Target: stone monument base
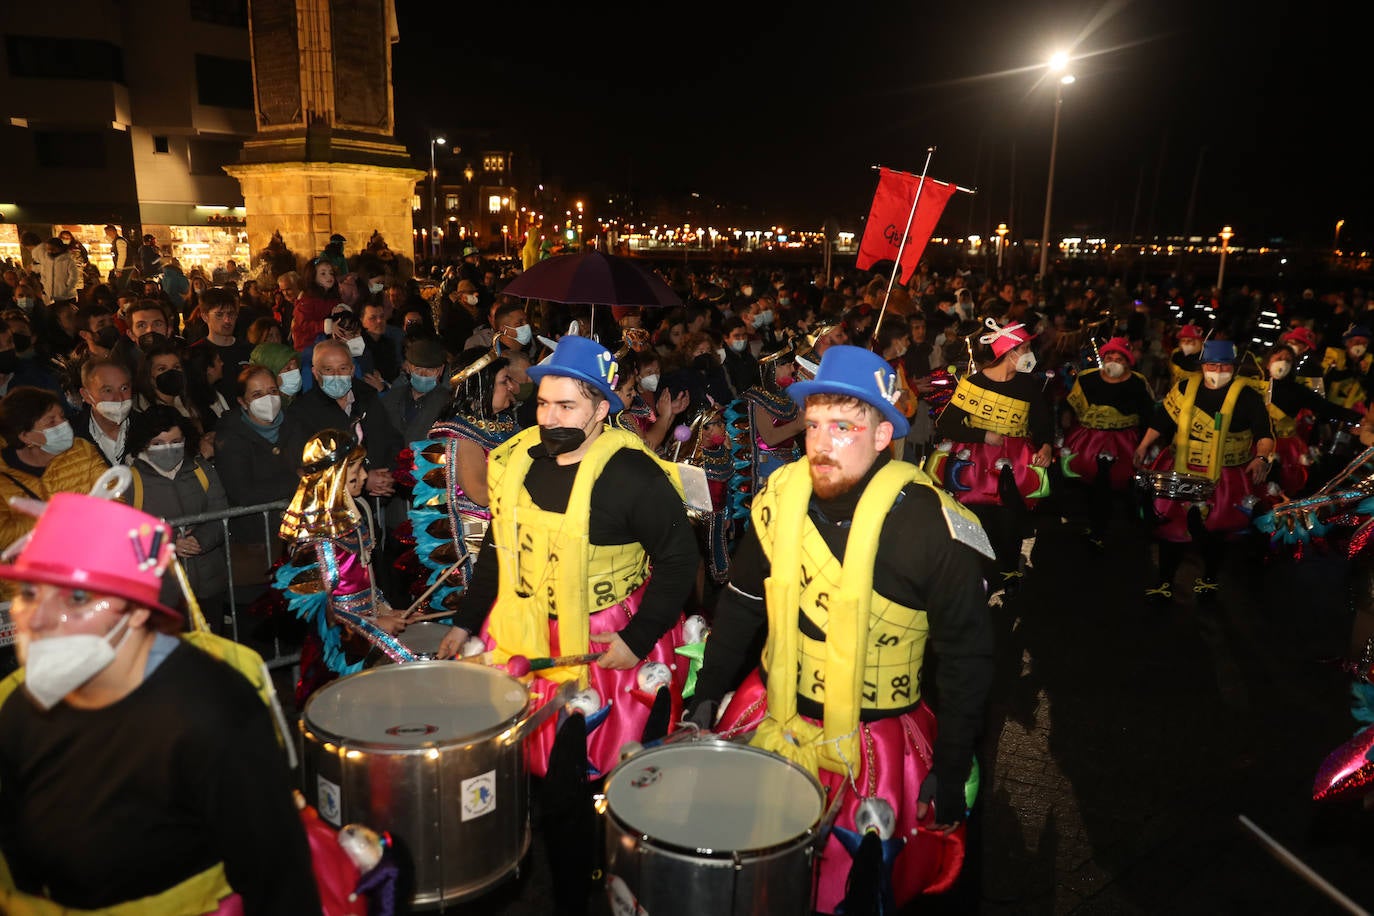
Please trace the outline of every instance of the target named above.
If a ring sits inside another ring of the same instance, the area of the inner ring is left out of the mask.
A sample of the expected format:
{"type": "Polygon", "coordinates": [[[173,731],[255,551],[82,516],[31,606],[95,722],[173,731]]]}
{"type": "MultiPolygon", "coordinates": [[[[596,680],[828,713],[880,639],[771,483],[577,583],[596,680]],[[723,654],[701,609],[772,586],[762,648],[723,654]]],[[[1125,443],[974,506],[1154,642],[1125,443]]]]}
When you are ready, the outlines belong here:
{"type": "Polygon", "coordinates": [[[254,253],[264,250],[277,230],[286,246],[297,255],[298,271],[325,248],[332,234],[339,233],[346,239],[344,250],[351,257],[366,247],[374,232],[379,233],[400,262],[410,265],[414,247],[412,214],[416,183],[426,174],[422,170],[361,164],[298,161],[245,163],[223,166],[225,172],[239,181],[244,197],[249,248],[254,253]]]}

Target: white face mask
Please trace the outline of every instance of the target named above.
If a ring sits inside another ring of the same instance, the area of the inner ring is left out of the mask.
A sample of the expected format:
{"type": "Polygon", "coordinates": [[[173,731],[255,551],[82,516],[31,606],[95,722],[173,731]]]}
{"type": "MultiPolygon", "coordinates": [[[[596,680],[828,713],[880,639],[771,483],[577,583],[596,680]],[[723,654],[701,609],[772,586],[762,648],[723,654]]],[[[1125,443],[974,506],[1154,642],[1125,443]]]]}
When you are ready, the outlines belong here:
{"type": "Polygon", "coordinates": [[[250,402],[249,411],[252,416],[263,423],[270,423],[274,421],[281,411],[281,397],[277,395],[265,395],[250,402]]]}
{"type": "Polygon", "coordinates": [[[300,369],[294,369],[281,372],[278,379],[279,383],[278,387],[282,394],[289,396],[293,396],[299,393],[302,387],[302,377],[300,369]]]}
{"type": "Polygon", "coordinates": [[[527,324],[522,324],[514,329],[517,342],[522,346],[529,344],[533,337],[531,325],[527,324]]]}
{"type": "Polygon", "coordinates": [[[365,349],[365,340],[360,336],[349,339],[346,343],[350,355],[356,358],[362,355],[365,349]]]}
{"type": "Polygon", "coordinates": [[[128,399],[121,401],[100,401],[95,404],[95,410],[112,423],[121,424],[126,420],[131,412],[133,404],[132,399],[128,399]]]}
{"type": "Polygon", "coordinates": [[[1217,389],[1223,387],[1231,381],[1235,373],[1229,369],[1224,371],[1204,371],[1204,380],[1208,388],[1217,389]]]}
{"type": "Polygon", "coordinates": [[[477,293],[466,293],[461,295],[461,298],[464,303],[470,306],[474,306],[478,304],[479,296],[477,293]]]}
{"type": "Polygon", "coordinates": [[[1202,348],[1200,342],[1190,341],[1180,343],[1180,349],[1183,354],[1188,356],[1195,355],[1200,352],[1202,348]]]}
{"type": "Polygon", "coordinates": [[[723,363],[725,358],[725,350],[722,346],[722,348],[716,348],[715,353],[717,361],[723,363]]]}
{"type": "Polygon", "coordinates": [[[1356,344],[1349,347],[1348,352],[1350,356],[1357,360],[1363,357],[1367,351],[1367,345],[1356,344]]]}
{"type": "Polygon", "coordinates": [[[128,617],[126,613],[106,636],[91,634],[76,634],[23,641],[25,664],[24,686],[35,704],[45,711],[51,709],[66,696],[92,679],[113,662],[117,651],[129,634],[128,617]],[[110,640],[122,628],[123,632],[114,646],[110,640]]]}
{"type": "Polygon", "coordinates": [[[1124,364],[1113,361],[1104,362],[1102,372],[1111,378],[1119,378],[1126,373],[1127,368],[1124,364]]]}
{"type": "Polygon", "coordinates": [[[1287,360],[1278,360],[1270,364],[1269,369],[1270,377],[1275,380],[1279,380],[1288,376],[1292,368],[1292,363],[1287,360]]]}
{"type": "Polygon", "coordinates": [[[385,287],[383,282],[371,282],[369,285],[369,291],[373,294],[377,294],[383,291],[385,287]]]}
{"type": "Polygon", "coordinates": [[[74,433],[69,421],[64,421],[55,426],[42,430],[45,441],[40,447],[42,451],[54,455],[61,454],[71,448],[74,438],[74,433]]]}
{"type": "Polygon", "coordinates": [[[733,351],[737,353],[742,353],[748,345],[748,340],[730,340],[730,346],[733,351]]]}
{"type": "Polygon", "coordinates": [[[659,375],[656,373],[642,376],[640,380],[641,386],[646,390],[650,392],[656,392],[659,380],[659,375]]]}
{"type": "Polygon", "coordinates": [[[1022,373],[1028,373],[1034,370],[1037,363],[1035,353],[1027,352],[1019,357],[1016,362],[1015,367],[1016,371],[1022,373]]]}

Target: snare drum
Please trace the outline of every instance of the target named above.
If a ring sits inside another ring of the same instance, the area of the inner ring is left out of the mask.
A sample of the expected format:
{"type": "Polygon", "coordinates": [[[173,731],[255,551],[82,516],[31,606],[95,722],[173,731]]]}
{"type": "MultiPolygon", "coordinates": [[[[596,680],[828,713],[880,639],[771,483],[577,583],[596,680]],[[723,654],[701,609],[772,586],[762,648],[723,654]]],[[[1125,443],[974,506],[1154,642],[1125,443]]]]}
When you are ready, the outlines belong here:
{"type": "Polygon", "coordinates": [[[1137,485],[1159,499],[1201,503],[1209,501],[1215,492],[1217,482],[1206,476],[1170,471],[1142,471],[1137,473],[1136,478],[1137,485]]]}
{"type": "Polygon", "coordinates": [[[423,621],[408,625],[396,638],[423,661],[437,658],[440,645],[444,637],[451,628],[447,625],[431,621],[423,621]]]}
{"type": "Polygon", "coordinates": [[[536,717],[526,718],[531,705],[528,691],[520,682],[491,667],[436,661],[423,661],[400,665],[384,665],[333,681],[316,692],[306,704],[299,724],[304,738],[302,789],[325,820],[336,827],[355,822],[391,834],[403,869],[413,869],[413,906],[427,906],[470,899],[515,874],[530,843],[528,780],[521,741],[536,717]]]}
{"type": "Polygon", "coordinates": [[[825,805],[824,789],[809,773],[778,755],[756,748],[714,738],[663,745],[628,756],[609,774],[605,786],[607,890],[614,913],[648,912],[656,916],[711,914],[811,914],[813,897],[813,857],[825,805]]]}

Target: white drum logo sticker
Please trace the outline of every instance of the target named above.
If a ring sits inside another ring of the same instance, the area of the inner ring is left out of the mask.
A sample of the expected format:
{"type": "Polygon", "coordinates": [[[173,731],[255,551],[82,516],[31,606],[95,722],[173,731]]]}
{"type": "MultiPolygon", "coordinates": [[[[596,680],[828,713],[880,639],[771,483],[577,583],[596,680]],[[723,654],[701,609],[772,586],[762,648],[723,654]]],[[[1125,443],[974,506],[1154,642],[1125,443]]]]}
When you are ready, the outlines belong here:
{"type": "Polygon", "coordinates": [[[321,776],[317,776],[317,809],[322,818],[336,826],[341,826],[340,787],[321,776]]]}
{"type": "Polygon", "coordinates": [[[461,821],[467,821],[489,813],[496,808],[495,769],[485,773],[463,780],[461,784],[461,821]]]}
{"type": "Polygon", "coordinates": [[[648,916],[647,911],[639,905],[637,900],[625,881],[616,875],[608,875],[607,890],[612,916],[648,916]]]}

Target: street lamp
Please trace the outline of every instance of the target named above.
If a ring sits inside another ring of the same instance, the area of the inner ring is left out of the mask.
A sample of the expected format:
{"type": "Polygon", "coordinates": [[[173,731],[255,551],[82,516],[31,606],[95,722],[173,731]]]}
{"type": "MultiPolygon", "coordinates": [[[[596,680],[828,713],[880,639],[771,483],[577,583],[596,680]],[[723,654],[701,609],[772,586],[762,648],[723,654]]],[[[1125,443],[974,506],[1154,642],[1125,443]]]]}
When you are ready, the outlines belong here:
{"type": "MultiPolygon", "coordinates": [[[[1047,268],[1049,235],[1057,143],[1063,87],[1074,82],[1075,78],[1072,74],[1063,74],[1056,84],[1052,133],[1052,138],[1042,232],[1038,279],[1043,286],[1047,268]]],[[[1068,62],[1068,55],[1061,52],[1054,55],[1047,65],[1052,73],[1065,69],[1068,62]]]]}
{"type": "Polygon", "coordinates": [[[1335,250],[1338,255],[1339,251],[1339,237],[1345,221],[1345,219],[1338,219],[1335,225],[1335,230],[1333,242],[1333,250],[1335,250]]]}
{"type": "Polygon", "coordinates": [[[442,146],[446,144],[446,137],[431,134],[430,143],[431,162],[430,177],[430,192],[431,202],[429,223],[431,247],[431,260],[437,260],[438,233],[434,231],[437,224],[437,181],[436,146],[442,146]]]}
{"type": "Polygon", "coordinates": [[[1010,232],[1006,223],[1000,223],[995,231],[999,240],[997,246],[997,272],[999,281],[1002,277],[1002,271],[1003,249],[1006,235],[1010,232]]]}
{"type": "Polygon", "coordinates": [[[1225,225],[1219,233],[1222,242],[1216,286],[1218,299],[1220,300],[1222,291],[1226,256],[1228,249],[1229,240],[1235,235],[1230,225],[1225,225]]]}

